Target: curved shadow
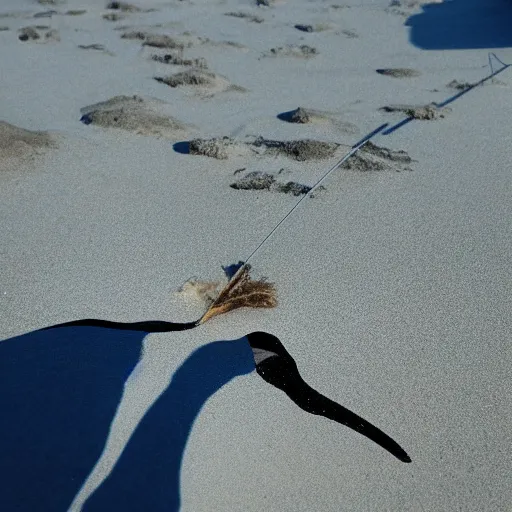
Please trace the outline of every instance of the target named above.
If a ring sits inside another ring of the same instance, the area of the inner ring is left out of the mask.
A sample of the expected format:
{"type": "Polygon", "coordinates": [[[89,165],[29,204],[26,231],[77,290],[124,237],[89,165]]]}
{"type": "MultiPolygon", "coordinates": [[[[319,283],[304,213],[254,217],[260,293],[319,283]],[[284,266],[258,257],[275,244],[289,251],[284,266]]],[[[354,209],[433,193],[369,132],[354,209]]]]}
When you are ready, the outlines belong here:
{"type": "Polygon", "coordinates": [[[180,509],[180,473],[185,447],[194,422],[208,398],[235,377],[253,372],[255,365],[251,349],[243,337],[241,340],[213,342],[199,348],[189,356],[175,373],[169,386],[148,411],[133,434],[110,475],[85,503],[82,511],[109,511],[118,510],[129,511],[174,512],[180,509]]]}
{"type": "Polygon", "coordinates": [[[246,335],[254,355],[257,373],[267,382],[285,392],[292,401],[305,411],[312,414],[323,416],[346,426],[358,432],[379,445],[403,462],[410,463],[411,459],[403,449],[392,439],[386,434],[370,423],[344,407],[324,396],[309,386],[301,377],[294,359],[288,352],[277,337],[263,332],[256,332],[246,335]]]}
{"type": "Polygon", "coordinates": [[[446,0],[441,3],[431,3],[422,6],[423,12],[412,16],[406,21],[406,26],[410,27],[410,42],[420,48],[430,50],[461,49],[500,48],[512,46],[512,3],[508,0],[446,0]]]}
{"type": "Polygon", "coordinates": [[[144,337],[151,332],[163,332],[193,328],[196,323],[140,322],[128,324],[91,319],[72,322],[49,327],[0,342],[0,414],[0,458],[4,469],[0,482],[1,510],[31,511],[38,510],[66,510],[101,454],[114,416],[121,398],[126,380],[138,362],[144,337]]]}

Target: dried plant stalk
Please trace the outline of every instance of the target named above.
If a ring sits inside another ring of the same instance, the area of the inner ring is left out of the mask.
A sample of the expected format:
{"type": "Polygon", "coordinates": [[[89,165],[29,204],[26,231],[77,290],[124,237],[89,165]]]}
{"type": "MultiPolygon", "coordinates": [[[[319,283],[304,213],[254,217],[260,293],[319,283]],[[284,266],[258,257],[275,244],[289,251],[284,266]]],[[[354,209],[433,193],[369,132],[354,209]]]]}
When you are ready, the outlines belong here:
{"type": "Polygon", "coordinates": [[[275,286],[264,279],[253,281],[250,277],[250,265],[243,265],[224,288],[199,321],[199,325],[214,317],[242,307],[263,308],[274,308],[277,304],[277,300],[275,286]]]}

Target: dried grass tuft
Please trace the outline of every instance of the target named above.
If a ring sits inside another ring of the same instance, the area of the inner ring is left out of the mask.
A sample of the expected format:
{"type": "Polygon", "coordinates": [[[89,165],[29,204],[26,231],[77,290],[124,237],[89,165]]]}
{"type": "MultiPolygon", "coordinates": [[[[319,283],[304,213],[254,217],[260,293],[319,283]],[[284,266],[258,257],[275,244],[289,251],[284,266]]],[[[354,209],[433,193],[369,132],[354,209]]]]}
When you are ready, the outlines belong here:
{"type": "Polygon", "coordinates": [[[276,292],[274,284],[262,279],[255,281],[251,279],[250,275],[251,265],[244,265],[238,271],[220,293],[200,320],[199,324],[204,323],[214,317],[242,307],[261,308],[273,308],[277,306],[277,301],[276,292]]]}

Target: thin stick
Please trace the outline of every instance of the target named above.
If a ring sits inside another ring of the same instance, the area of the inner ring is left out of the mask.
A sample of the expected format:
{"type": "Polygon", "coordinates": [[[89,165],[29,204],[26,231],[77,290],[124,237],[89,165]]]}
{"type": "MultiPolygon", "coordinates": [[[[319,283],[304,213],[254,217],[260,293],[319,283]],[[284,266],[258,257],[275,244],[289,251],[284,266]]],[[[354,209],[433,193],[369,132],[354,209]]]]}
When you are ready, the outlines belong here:
{"type": "Polygon", "coordinates": [[[279,222],[262,241],[246,259],[244,264],[241,268],[245,267],[249,261],[254,255],[296,209],[304,199],[310,195],[324,180],[330,174],[345,162],[349,158],[353,155],[373,137],[384,130],[388,126],[387,122],[371,132],[353,146],[349,152],[343,157],[320,178],[313,186],[310,191],[301,198],[293,207],[279,222]]]}

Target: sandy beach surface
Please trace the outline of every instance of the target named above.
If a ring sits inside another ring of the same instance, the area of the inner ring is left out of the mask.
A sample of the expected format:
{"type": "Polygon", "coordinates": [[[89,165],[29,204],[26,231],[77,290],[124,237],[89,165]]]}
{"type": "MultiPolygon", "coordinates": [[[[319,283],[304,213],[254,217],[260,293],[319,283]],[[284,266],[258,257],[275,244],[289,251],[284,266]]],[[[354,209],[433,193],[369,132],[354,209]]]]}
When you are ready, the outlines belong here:
{"type": "Polygon", "coordinates": [[[2,0],[0,10],[0,378],[2,405],[0,496],[8,496],[5,511],[125,510],[170,511],[477,511],[510,512],[512,500],[512,350],[510,346],[512,294],[512,118],[512,67],[441,108],[435,108],[512,60],[512,5],[505,0],[433,2],[374,0],[223,0],[106,2],[102,0],[2,0]],[[202,316],[204,304],[178,291],[188,279],[222,280],[224,267],[245,259],[313,184],[359,140],[384,122],[395,128],[380,135],[322,183],[251,259],[254,275],[275,282],[280,305],[270,310],[240,309],[188,331],[120,336],[114,329],[50,330],[40,329],[79,319],[188,322],[202,316]],[[305,413],[284,394],[241,365],[222,385],[213,384],[229,362],[224,347],[245,347],[246,334],[261,330],[278,336],[310,386],[381,428],[406,450],[413,462],[406,465],[355,431],[320,416],[305,413]],[[215,389],[200,401],[194,383],[215,389]],[[182,440],[180,446],[167,446],[170,430],[182,440]],[[105,344],[93,356],[92,338],[105,344]],[[124,498],[136,487],[137,502],[124,498]],[[57,411],[43,421],[45,408],[57,411]],[[188,430],[179,423],[188,414],[188,430]]]}

